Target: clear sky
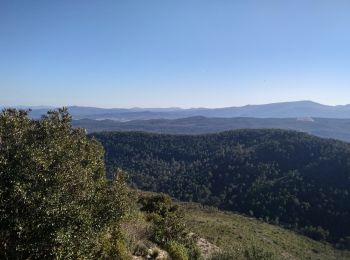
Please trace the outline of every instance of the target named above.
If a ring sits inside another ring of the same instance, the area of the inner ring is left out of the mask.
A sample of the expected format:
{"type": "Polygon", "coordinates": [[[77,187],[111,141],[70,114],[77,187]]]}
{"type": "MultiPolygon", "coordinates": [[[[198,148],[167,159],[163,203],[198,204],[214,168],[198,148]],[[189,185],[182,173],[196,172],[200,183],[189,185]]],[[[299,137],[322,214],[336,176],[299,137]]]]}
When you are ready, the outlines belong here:
{"type": "Polygon", "coordinates": [[[108,107],[168,107],[172,106],[189,107],[217,107],[299,100],[312,100],[326,104],[350,104],[350,0],[342,0],[196,0],[60,0],[56,1],[40,0],[0,0],[0,105],[78,105],[108,107]]]}

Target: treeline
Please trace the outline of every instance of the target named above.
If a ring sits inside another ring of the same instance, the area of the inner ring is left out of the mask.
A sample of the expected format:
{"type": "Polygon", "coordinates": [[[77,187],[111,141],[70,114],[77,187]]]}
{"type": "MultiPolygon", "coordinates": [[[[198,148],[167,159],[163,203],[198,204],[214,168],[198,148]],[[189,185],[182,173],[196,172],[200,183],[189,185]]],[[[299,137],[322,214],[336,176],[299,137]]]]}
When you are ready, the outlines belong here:
{"type": "Polygon", "coordinates": [[[217,134],[191,136],[181,135],[165,135],[134,132],[127,133],[113,132],[98,133],[92,135],[102,143],[106,151],[105,160],[110,173],[118,166],[129,173],[129,181],[133,187],[145,190],[167,193],[181,200],[198,202],[218,207],[222,209],[236,211],[302,231],[313,238],[323,240],[341,241],[350,235],[350,145],[339,141],[322,139],[299,132],[278,130],[239,130],[217,134]]]}

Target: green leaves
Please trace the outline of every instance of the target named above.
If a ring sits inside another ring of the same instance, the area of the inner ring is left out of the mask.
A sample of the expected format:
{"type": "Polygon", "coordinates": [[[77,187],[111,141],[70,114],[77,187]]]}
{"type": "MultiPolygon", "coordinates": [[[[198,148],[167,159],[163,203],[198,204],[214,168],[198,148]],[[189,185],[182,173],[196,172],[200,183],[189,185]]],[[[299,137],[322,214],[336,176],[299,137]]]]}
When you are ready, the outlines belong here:
{"type": "Polygon", "coordinates": [[[97,257],[103,253],[103,245],[98,241],[110,232],[114,234],[109,236],[112,244],[118,237],[119,223],[128,213],[129,206],[127,189],[122,180],[107,181],[103,158],[104,152],[102,146],[96,141],[86,137],[84,130],[71,128],[71,118],[66,108],[55,111],[50,111],[38,121],[29,119],[26,111],[20,111],[12,109],[4,110],[0,115],[0,258],[8,259],[19,258],[92,258],[97,257]]]}

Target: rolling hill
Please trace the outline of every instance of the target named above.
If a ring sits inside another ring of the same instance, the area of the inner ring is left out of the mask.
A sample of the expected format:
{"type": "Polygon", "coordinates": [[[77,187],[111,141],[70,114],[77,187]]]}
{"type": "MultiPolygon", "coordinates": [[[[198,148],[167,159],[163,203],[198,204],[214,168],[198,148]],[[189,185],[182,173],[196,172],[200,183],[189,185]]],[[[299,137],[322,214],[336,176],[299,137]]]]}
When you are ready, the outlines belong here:
{"type": "MultiPolygon", "coordinates": [[[[310,101],[297,101],[295,102],[286,102],[258,105],[248,105],[240,107],[212,108],[192,108],[188,109],[176,108],[134,108],[128,109],[118,108],[104,109],[106,108],[86,107],[72,106],[68,107],[70,112],[74,119],[109,119],[121,121],[156,119],[173,119],[196,116],[213,117],[222,117],[226,118],[237,117],[275,118],[287,118],[310,117],[333,118],[350,118],[350,105],[329,106],[320,104],[310,101]]],[[[31,117],[37,118],[46,113],[46,108],[39,108],[32,107],[31,117]]]]}
{"type": "Polygon", "coordinates": [[[239,118],[208,118],[207,117],[196,117],[173,119],[138,120],[122,122],[111,120],[102,120],[82,119],[73,121],[73,126],[87,129],[88,133],[107,131],[141,131],[158,133],[181,134],[197,134],[214,133],[238,129],[277,129],[294,130],[309,133],[320,137],[337,139],[350,142],[350,119],[305,118],[247,118],[243,117],[239,118]]]}
{"type": "Polygon", "coordinates": [[[217,134],[197,135],[175,135],[117,132],[96,133],[92,136],[102,143],[105,149],[106,164],[110,173],[117,167],[129,172],[131,186],[145,190],[167,193],[176,198],[186,201],[194,201],[228,210],[233,210],[300,230],[318,239],[337,241],[350,235],[350,144],[338,141],[323,139],[299,132],[279,130],[237,130],[217,134]]]}

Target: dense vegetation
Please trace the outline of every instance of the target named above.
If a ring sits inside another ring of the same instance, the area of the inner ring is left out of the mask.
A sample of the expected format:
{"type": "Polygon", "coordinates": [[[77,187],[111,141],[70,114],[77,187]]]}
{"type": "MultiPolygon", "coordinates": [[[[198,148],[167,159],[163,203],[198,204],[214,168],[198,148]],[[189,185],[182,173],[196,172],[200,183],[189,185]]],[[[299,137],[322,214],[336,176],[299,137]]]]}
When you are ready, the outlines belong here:
{"type": "Polygon", "coordinates": [[[103,258],[126,259],[127,253],[120,226],[130,214],[130,207],[128,190],[121,176],[113,181],[107,181],[103,157],[103,148],[99,143],[86,137],[85,132],[80,129],[71,129],[71,118],[66,110],[54,111],[49,113],[39,121],[29,120],[27,112],[9,109],[3,111],[0,115],[0,259],[92,259],[103,258]]]}
{"type": "Polygon", "coordinates": [[[93,135],[105,146],[107,165],[110,173],[116,165],[129,173],[131,185],[137,188],[153,191],[165,192],[179,199],[217,206],[223,209],[237,211],[275,223],[279,223],[299,230],[317,239],[339,240],[343,242],[350,234],[350,145],[342,142],[322,139],[298,132],[278,130],[240,130],[217,134],[190,136],[164,135],[141,133],[101,133],[93,135]]]}
{"type": "Polygon", "coordinates": [[[190,235],[190,231],[187,226],[185,220],[185,212],[183,212],[179,206],[173,203],[170,197],[164,194],[152,194],[138,193],[138,204],[139,202],[141,212],[143,212],[146,219],[151,225],[149,232],[149,239],[167,250],[173,260],[197,260],[201,258],[201,253],[196,244],[197,237],[190,235]]]}
{"type": "Polygon", "coordinates": [[[83,129],[73,129],[71,125],[72,120],[66,109],[49,112],[39,120],[30,120],[26,111],[11,109],[6,109],[0,115],[0,259],[107,259],[126,260],[131,259],[134,254],[149,259],[159,259],[159,246],[167,249],[173,260],[199,259],[201,254],[195,244],[195,237],[189,237],[184,215],[167,195],[140,195],[126,186],[124,173],[118,169],[111,179],[107,179],[103,155],[103,147],[95,140],[88,138],[83,129]],[[136,223],[136,233],[141,234],[141,241],[137,240],[127,227],[136,223]],[[145,241],[154,243],[151,247],[135,243],[145,241]]]}

